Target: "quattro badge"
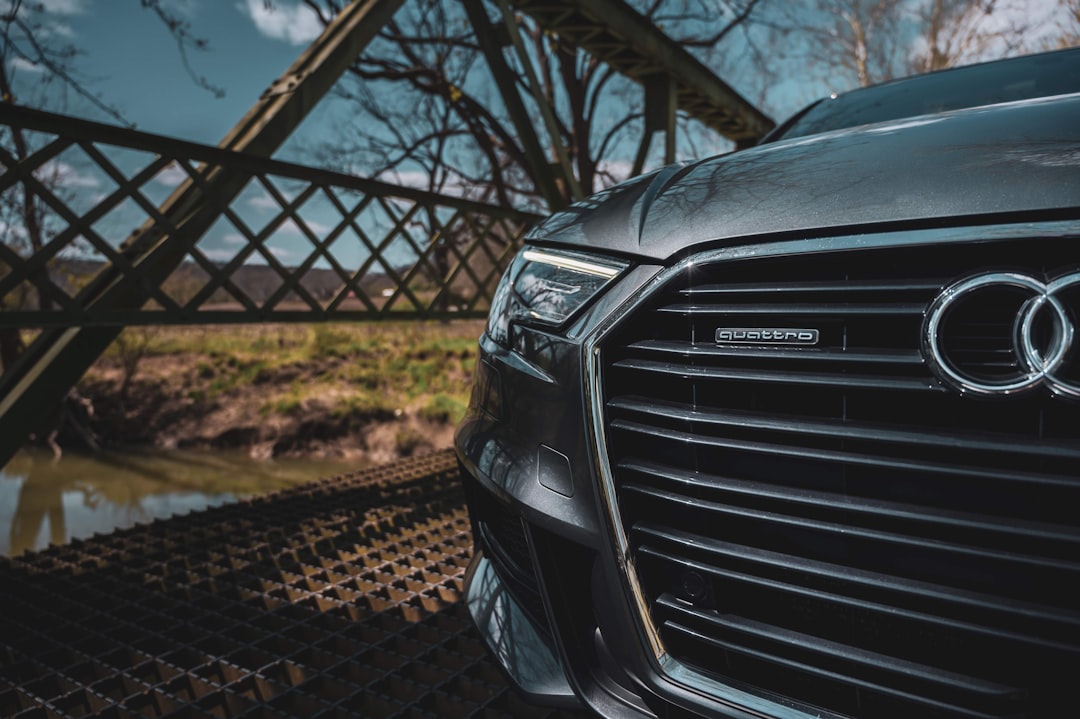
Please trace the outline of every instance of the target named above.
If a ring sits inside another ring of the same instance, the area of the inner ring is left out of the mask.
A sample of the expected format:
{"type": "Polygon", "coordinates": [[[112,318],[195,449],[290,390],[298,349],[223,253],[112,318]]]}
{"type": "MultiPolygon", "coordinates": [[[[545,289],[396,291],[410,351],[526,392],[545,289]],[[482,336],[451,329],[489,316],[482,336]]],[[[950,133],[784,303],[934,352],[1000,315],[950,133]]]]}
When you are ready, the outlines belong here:
{"type": "Polygon", "coordinates": [[[819,333],[818,329],[798,328],[730,328],[722,327],[716,329],[715,338],[717,344],[789,345],[800,345],[809,346],[816,345],[819,340],[819,333]]]}

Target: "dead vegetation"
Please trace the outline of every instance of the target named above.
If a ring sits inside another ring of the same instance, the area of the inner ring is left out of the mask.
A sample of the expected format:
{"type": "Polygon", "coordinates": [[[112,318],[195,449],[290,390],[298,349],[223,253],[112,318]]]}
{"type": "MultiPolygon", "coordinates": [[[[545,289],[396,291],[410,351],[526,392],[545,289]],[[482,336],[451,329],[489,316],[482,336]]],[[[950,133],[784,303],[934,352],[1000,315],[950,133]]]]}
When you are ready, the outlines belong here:
{"type": "Polygon", "coordinates": [[[80,383],[79,392],[93,404],[92,429],[104,446],[153,446],[165,448],[244,448],[255,458],[298,456],[382,462],[451,445],[453,427],[465,410],[482,322],[460,321],[446,324],[413,322],[365,324],[285,325],[238,327],[155,328],[152,332],[129,327],[127,341],[117,343],[101,358],[80,383]]]}

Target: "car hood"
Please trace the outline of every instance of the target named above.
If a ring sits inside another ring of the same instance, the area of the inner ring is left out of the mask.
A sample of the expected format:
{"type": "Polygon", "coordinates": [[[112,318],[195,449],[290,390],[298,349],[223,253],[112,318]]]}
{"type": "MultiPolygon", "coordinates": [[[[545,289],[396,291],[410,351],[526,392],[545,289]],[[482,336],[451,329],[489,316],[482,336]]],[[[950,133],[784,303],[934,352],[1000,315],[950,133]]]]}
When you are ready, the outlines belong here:
{"type": "Polygon", "coordinates": [[[923,116],[773,143],[683,166],[671,166],[614,186],[549,217],[531,230],[527,239],[611,251],[663,260],[690,246],[705,243],[729,244],[741,239],[781,233],[812,234],[884,224],[927,221],[1023,213],[1021,219],[1052,211],[1080,215],[1080,94],[1076,94],[923,116]]]}

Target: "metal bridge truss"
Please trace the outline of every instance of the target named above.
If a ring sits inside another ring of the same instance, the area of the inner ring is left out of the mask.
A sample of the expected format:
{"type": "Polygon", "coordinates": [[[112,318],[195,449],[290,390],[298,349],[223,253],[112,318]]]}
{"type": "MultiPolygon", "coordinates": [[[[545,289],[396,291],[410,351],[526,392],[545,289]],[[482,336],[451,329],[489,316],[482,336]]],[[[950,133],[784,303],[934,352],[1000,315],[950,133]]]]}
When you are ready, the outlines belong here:
{"type": "Polygon", "coordinates": [[[57,228],[40,250],[27,257],[0,243],[0,295],[7,305],[0,314],[0,328],[67,327],[430,318],[485,316],[500,275],[528,223],[538,219],[536,215],[377,181],[89,122],[72,123],[69,118],[23,108],[3,108],[6,122],[43,138],[42,148],[21,163],[0,147],[0,193],[30,189],[40,209],[42,225],[57,228]],[[185,217],[168,217],[159,209],[163,195],[187,181],[209,198],[218,219],[202,234],[185,233],[185,217]],[[160,283],[149,282],[141,260],[131,250],[145,233],[164,233],[183,245],[183,256],[160,283]],[[115,275],[114,283],[146,296],[142,306],[129,307],[84,301],[87,281],[107,269],[115,275]],[[66,194],[62,176],[58,187],[41,180],[59,167],[77,182],[97,184],[92,198],[66,194]],[[211,178],[225,174],[241,187],[231,200],[218,203],[208,189],[211,178]],[[132,232],[123,244],[115,240],[132,232]]]}
{"type": "MultiPolygon", "coordinates": [[[[395,13],[404,0],[355,0],[345,8],[216,148],[0,104],[0,136],[32,138],[33,152],[0,151],[0,200],[9,207],[35,208],[24,228],[0,221],[0,334],[40,327],[41,332],[0,378],[0,467],[51,412],[126,325],[483,316],[498,278],[533,214],[268,159],[395,13]]],[[[677,109],[740,145],[753,144],[773,123],[623,0],[465,0],[464,7],[542,196],[553,210],[582,195],[553,114],[523,44],[516,12],[530,15],[546,32],[556,33],[642,85],[646,119],[634,171],[640,171],[657,132],[665,134],[664,159],[673,162],[677,109]]]]}

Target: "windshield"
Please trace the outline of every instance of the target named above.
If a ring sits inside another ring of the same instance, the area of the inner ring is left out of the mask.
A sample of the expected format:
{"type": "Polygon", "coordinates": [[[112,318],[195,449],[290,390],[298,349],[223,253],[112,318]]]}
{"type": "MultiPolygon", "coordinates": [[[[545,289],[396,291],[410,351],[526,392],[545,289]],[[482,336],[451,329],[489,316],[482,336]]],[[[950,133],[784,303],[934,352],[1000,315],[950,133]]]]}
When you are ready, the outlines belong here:
{"type": "Polygon", "coordinates": [[[1080,92],[1080,48],[956,68],[908,78],[853,91],[817,102],[770,140],[787,139],[850,127],[951,110],[1033,98],[1080,92]]]}

